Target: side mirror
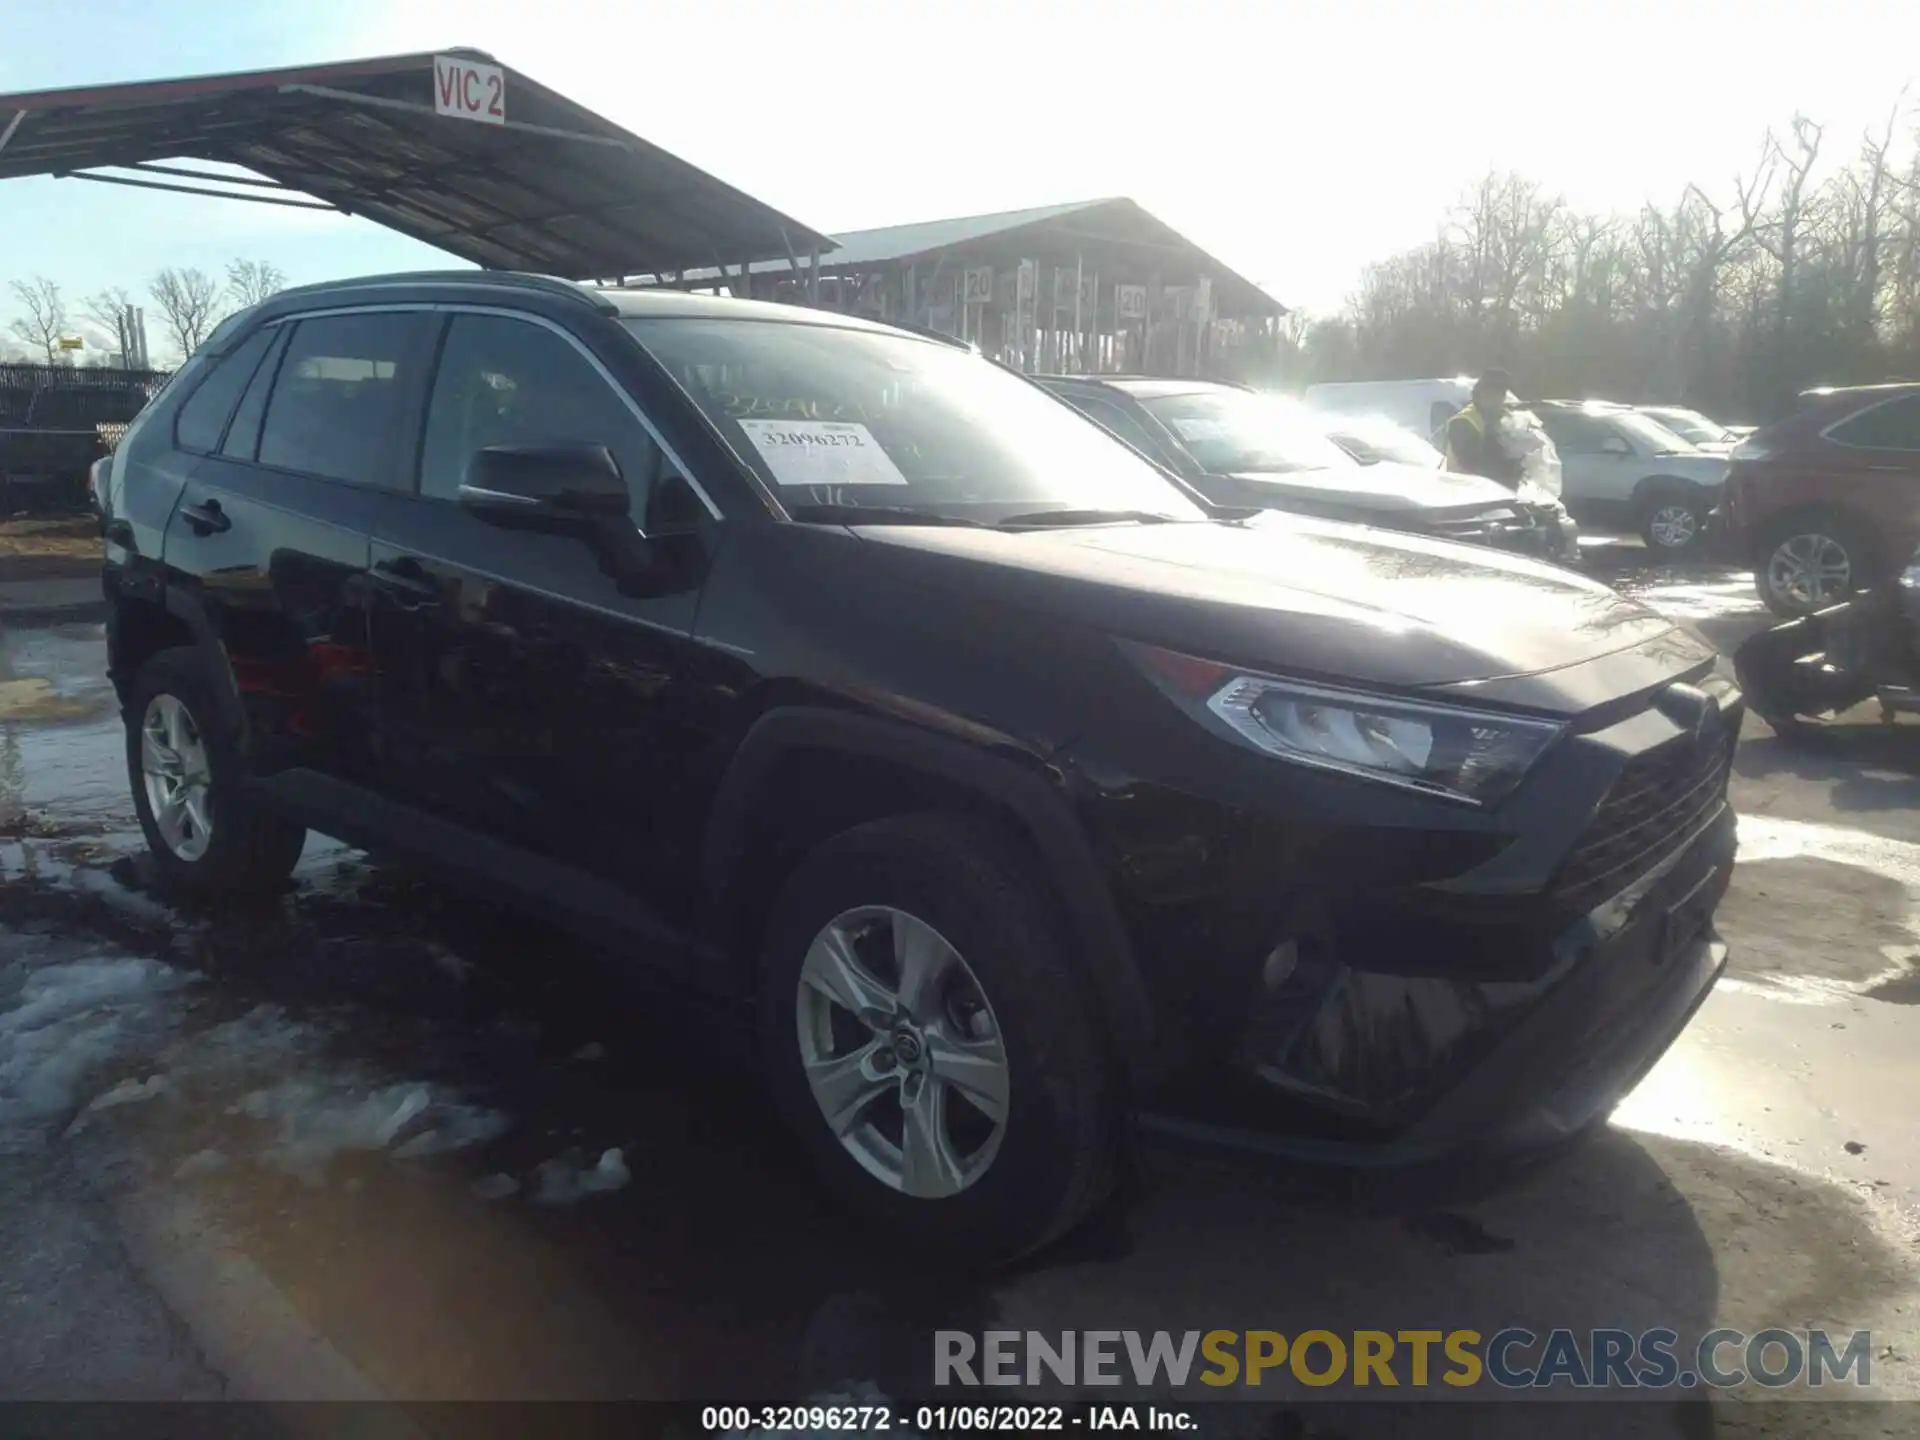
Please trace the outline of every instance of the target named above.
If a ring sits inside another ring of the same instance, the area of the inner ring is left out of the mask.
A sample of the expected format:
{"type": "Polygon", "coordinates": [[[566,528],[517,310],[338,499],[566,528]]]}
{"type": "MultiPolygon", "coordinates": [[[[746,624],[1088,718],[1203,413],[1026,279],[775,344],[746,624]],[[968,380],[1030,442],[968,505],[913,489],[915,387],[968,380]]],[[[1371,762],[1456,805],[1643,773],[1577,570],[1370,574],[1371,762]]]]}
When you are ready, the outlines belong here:
{"type": "Polygon", "coordinates": [[[508,527],[543,529],[574,529],[593,522],[628,516],[630,501],[627,487],[614,456],[605,446],[586,444],[504,445],[485,447],[470,459],[459,493],[459,504],[479,518],[508,527]]]}
{"type": "Polygon", "coordinates": [[[1631,457],[1634,453],[1632,446],[1624,439],[1618,436],[1607,436],[1602,441],[1601,450],[1603,454],[1621,457],[1631,457]]]}

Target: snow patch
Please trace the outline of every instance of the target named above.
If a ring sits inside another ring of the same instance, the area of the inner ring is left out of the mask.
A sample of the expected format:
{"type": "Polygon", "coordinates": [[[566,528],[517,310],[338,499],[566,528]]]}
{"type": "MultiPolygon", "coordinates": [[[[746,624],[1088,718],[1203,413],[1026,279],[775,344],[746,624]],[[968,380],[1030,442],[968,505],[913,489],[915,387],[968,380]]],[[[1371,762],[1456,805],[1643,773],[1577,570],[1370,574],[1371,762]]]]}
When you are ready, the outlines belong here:
{"type": "MultiPolygon", "coordinates": [[[[72,1117],[65,1134],[78,1134],[98,1112],[175,1097],[190,1108],[209,1104],[269,1128],[259,1161],[318,1185],[333,1159],[344,1152],[384,1152],[403,1162],[447,1154],[489,1142],[510,1128],[506,1115],[465,1101],[437,1085],[402,1080],[327,1054],[330,1031],[269,1004],[193,1033],[181,1033],[187,1012],[174,994],[199,978],[158,961],[46,936],[0,931],[0,946],[12,964],[0,966],[0,1146],[47,1143],[62,1117],[72,1117]],[[116,1066],[121,1082],[86,1100],[116,1066]],[[135,1061],[144,1067],[127,1078],[135,1061]]],[[[219,1152],[206,1151],[183,1162],[180,1174],[204,1173],[219,1152]]],[[[595,1172],[585,1190],[612,1188],[606,1173],[595,1172]]]]}
{"type": "Polygon", "coordinates": [[[169,1087],[167,1077],[163,1075],[154,1075],[145,1080],[125,1080],[94,1099],[86,1108],[91,1113],[152,1099],[166,1092],[169,1087]]]}
{"type": "Polygon", "coordinates": [[[96,952],[83,958],[62,959],[27,969],[11,999],[14,1006],[0,1015],[0,1130],[35,1125],[76,1110],[83,1088],[99,1071],[134,1048],[154,1043],[175,1019],[170,997],[194,978],[147,958],[96,952]]]}
{"type": "Polygon", "coordinates": [[[517,1193],[521,1187],[519,1181],[509,1175],[502,1173],[495,1173],[476,1181],[470,1188],[472,1193],[480,1199],[492,1201],[507,1198],[517,1193]]]}
{"type": "Polygon", "coordinates": [[[1739,864],[1811,858],[1867,871],[1897,883],[1905,890],[1911,907],[1901,923],[1917,943],[1910,946],[1880,945],[1884,967],[1859,980],[1839,980],[1822,976],[1774,975],[1721,978],[1721,987],[1794,1004],[1833,1005],[1852,1001],[1887,984],[1907,978],[1920,966],[1920,845],[1847,828],[1748,813],[1738,818],[1739,864]]]}
{"type": "Polygon", "coordinates": [[[174,1171],[174,1179],[183,1180],[220,1172],[228,1166],[228,1157],[218,1149],[206,1148],[189,1155],[178,1164],[174,1171]]]}
{"type": "Polygon", "coordinates": [[[632,1177],[621,1149],[617,1147],[605,1150],[593,1166],[586,1167],[579,1150],[570,1150],[541,1164],[535,1172],[533,1200],[542,1205],[570,1205],[590,1195],[616,1191],[628,1185],[632,1177]]]}
{"type": "Polygon", "coordinates": [[[499,1113],[462,1103],[427,1085],[404,1083],[370,1087],[365,1077],[350,1075],[295,1078],[246,1095],[236,1107],[242,1115],[273,1125],[277,1139],[260,1155],[261,1162],[311,1184],[324,1183],[327,1168],[338,1154],[389,1151],[402,1160],[447,1153],[489,1141],[504,1132],[509,1122],[499,1113]]]}

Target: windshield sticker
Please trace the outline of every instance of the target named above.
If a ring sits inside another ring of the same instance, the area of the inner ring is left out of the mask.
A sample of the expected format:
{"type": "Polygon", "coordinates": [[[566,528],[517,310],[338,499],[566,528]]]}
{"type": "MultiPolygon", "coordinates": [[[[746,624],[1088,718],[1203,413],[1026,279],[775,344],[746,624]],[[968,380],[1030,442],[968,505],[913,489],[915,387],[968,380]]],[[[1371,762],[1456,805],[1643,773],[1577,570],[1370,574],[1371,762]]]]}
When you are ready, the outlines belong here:
{"type": "Polygon", "coordinates": [[[1223,440],[1229,437],[1229,427],[1221,420],[1206,418],[1175,417],[1171,423],[1183,440],[1223,440]]]}
{"type": "Polygon", "coordinates": [[[908,485],[907,479],[862,423],[785,420],[742,420],[737,422],[758,450],[777,483],[782,486],[908,485]]]}

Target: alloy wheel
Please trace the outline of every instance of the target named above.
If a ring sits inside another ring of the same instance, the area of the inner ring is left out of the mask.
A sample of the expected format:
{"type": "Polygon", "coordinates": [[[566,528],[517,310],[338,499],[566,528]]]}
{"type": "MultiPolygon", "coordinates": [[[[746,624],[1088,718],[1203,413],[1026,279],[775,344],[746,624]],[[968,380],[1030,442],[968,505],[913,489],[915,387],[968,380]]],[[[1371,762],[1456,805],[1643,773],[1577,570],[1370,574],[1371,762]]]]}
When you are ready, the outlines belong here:
{"type": "Polygon", "coordinates": [[[926,922],[893,907],[871,906],[845,911],[821,929],[809,946],[798,977],[797,1026],[802,1065],[819,1112],[847,1152],[868,1172],[895,1191],[917,1199],[954,1197],[984,1175],[1000,1149],[1009,1109],[1010,1071],[1002,1031],[978,978],[956,948],[926,922]]]}
{"type": "Polygon", "coordinates": [[[1851,559],[1844,546],[1827,534],[1809,533],[1789,537],[1774,550],[1768,561],[1768,579],[1771,590],[1801,609],[1813,610],[1845,598],[1852,589],[1851,559]]]}
{"type": "Polygon", "coordinates": [[[141,722],[140,747],[143,786],[153,820],[163,842],[177,859],[190,863],[204,856],[212,837],[209,758],[205,740],[191,712],[176,696],[164,692],[151,698],[141,722]]]}
{"type": "Polygon", "coordinates": [[[1651,515],[1648,526],[1649,534],[1659,548],[1666,550],[1681,550],[1692,544],[1699,534],[1698,517],[1690,506],[1679,504],[1659,506],[1651,515]]]}

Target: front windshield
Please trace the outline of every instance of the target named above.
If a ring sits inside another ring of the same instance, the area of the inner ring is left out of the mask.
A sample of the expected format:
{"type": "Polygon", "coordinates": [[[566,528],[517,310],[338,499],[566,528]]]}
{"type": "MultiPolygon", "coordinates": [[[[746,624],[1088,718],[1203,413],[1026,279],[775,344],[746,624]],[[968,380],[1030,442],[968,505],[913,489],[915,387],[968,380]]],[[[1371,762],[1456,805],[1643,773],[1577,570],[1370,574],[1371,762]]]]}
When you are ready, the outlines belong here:
{"type": "Polygon", "coordinates": [[[1367,417],[1358,419],[1332,418],[1326,422],[1327,433],[1338,442],[1349,442],[1377,460],[1435,469],[1443,467],[1444,457],[1441,451],[1416,434],[1384,418],[1367,417]]]}
{"type": "Polygon", "coordinates": [[[1630,411],[1618,411],[1605,417],[1637,444],[1658,453],[1691,453],[1697,449],[1692,442],[1667,427],[1644,415],[1630,411]]]}
{"type": "Polygon", "coordinates": [[[1205,514],[1164,475],[1092,421],[1032,385],[976,355],[932,341],[847,327],[761,319],[641,318],[626,321],[627,328],[685,389],[730,445],[798,519],[812,506],[911,521],[914,515],[991,524],[1040,512],[1134,512],[1183,520],[1203,520],[1205,514]]]}
{"type": "Polygon", "coordinates": [[[1647,412],[1651,418],[1668,429],[1694,443],[1719,443],[1736,438],[1731,432],[1702,415],[1688,410],[1660,409],[1647,412]]]}
{"type": "Polygon", "coordinates": [[[1353,467],[1358,463],[1327,436],[1320,421],[1297,403],[1243,391],[1222,390],[1139,397],[1141,405],[1174,435],[1204,469],[1217,474],[1248,472],[1291,472],[1353,467]]]}

